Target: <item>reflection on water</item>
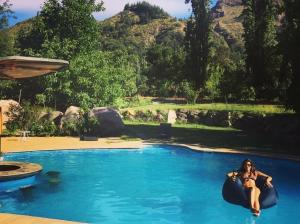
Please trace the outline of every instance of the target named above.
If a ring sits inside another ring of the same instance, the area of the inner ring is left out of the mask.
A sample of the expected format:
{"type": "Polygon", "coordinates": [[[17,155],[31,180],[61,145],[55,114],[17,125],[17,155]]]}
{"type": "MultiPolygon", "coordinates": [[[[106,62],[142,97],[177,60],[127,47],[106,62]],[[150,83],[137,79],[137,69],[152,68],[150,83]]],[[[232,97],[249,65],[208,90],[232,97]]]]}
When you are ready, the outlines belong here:
{"type": "Polygon", "coordinates": [[[245,224],[256,224],[256,221],[257,217],[249,216],[251,217],[247,217],[245,220],[245,224]]]}

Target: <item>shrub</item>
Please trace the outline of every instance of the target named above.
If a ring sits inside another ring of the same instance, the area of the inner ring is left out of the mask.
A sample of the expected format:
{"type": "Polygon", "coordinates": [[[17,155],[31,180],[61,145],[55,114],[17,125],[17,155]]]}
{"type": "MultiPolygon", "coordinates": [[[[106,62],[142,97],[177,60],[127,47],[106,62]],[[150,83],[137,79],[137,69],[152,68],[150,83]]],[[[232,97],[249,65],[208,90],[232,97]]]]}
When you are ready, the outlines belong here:
{"type": "Polygon", "coordinates": [[[56,134],[58,130],[57,126],[55,125],[53,121],[43,120],[45,121],[41,121],[33,122],[30,128],[29,127],[29,131],[31,131],[31,133],[37,136],[51,136],[56,134]]]}
{"type": "Polygon", "coordinates": [[[15,133],[18,130],[30,130],[30,128],[33,124],[33,123],[37,121],[41,112],[41,108],[36,106],[32,106],[29,102],[25,102],[22,106],[22,107],[14,105],[11,105],[8,112],[6,114],[9,118],[8,122],[6,123],[6,127],[11,133],[15,133]]]}
{"type": "Polygon", "coordinates": [[[182,81],[180,85],[180,89],[182,94],[186,99],[188,104],[195,104],[199,96],[200,92],[200,91],[195,89],[191,83],[187,81],[182,81]]]}

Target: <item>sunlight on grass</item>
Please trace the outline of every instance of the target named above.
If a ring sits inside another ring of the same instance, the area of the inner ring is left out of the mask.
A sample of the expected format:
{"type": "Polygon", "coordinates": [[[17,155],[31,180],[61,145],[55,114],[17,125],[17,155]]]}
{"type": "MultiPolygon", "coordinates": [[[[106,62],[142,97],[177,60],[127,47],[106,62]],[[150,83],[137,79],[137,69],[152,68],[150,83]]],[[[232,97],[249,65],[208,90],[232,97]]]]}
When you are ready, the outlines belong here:
{"type": "Polygon", "coordinates": [[[206,110],[227,111],[238,111],[242,112],[259,113],[275,114],[286,113],[293,113],[293,111],[284,109],[284,106],[280,105],[265,105],[243,104],[233,104],[215,103],[212,103],[208,104],[153,104],[144,106],[140,106],[129,108],[126,109],[141,110],[143,111],[148,110],[167,110],[171,109],[175,110],[179,109],[194,110],[206,110]]]}
{"type": "MultiPolygon", "coordinates": [[[[174,127],[180,128],[193,129],[210,130],[228,131],[237,131],[239,130],[231,127],[222,127],[210,126],[199,124],[175,124],[171,126],[174,127]]],[[[154,126],[158,126],[161,124],[157,122],[148,122],[130,121],[126,120],[123,122],[127,125],[143,125],[154,126]]]]}

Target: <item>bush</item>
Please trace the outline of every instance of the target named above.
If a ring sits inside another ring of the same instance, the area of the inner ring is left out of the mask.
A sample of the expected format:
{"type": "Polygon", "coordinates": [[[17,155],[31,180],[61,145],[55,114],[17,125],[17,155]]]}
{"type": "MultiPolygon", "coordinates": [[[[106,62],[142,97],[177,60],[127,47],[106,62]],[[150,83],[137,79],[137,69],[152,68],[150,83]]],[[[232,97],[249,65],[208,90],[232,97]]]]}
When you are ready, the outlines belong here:
{"type": "Polygon", "coordinates": [[[81,113],[79,119],[77,120],[72,120],[64,122],[62,126],[61,133],[63,135],[73,136],[86,135],[96,135],[100,132],[99,127],[99,122],[96,118],[89,115],[89,113],[85,112],[87,113],[81,113]]]}
{"type": "Polygon", "coordinates": [[[41,108],[36,106],[32,106],[29,102],[25,102],[22,106],[11,105],[8,112],[6,114],[9,118],[8,122],[6,124],[6,128],[7,128],[9,132],[14,133],[18,130],[30,130],[30,129],[33,124],[33,123],[37,122],[39,118],[39,114],[41,113],[41,108]]]}
{"type": "Polygon", "coordinates": [[[66,121],[64,122],[60,131],[60,134],[63,135],[72,136],[76,136],[80,135],[79,125],[77,120],[73,120],[71,121],[66,121]]]}
{"type": "Polygon", "coordinates": [[[97,118],[91,116],[87,113],[84,113],[80,118],[78,122],[78,130],[81,136],[82,135],[96,135],[100,132],[99,127],[99,122],[97,119],[97,118]]]}
{"type": "Polygon", "coordinates": [[[180,85],[180,89],[182,94],[186,99],[188,104],[195,104],[199,96],[200,92],[199,90],[195,90],[195,88],[191,83],[187,81],[182,81],[180,85]]]}
{"type": "Polygon", "coordinates": [[[69,105],[77,105],[83,108],[91,108],[95,106],[105,106],[109,105],[114,106],[122,106],[123,104],[122,99],[126,96],[130,96],[136,93],[137,89],[136,86],[137,70],[136,66],[137,58],[126,53],[122,52],[91,52],[88,54],[84,54],[80,55],[73,60],[72,61],[69,72],[71,82],[69,88],[69,92],[65,94],[70,94],[69,101],[69,105]]]}
{"type": "Polygon", "coordinates": [[[58,130],[57,126],[52,121],[44,120],[45,121],[41,121],[33,122],[30,128],[29,129],[33,135],[40,136],[52,136],[56,134],[57,134],[58,130]]]}

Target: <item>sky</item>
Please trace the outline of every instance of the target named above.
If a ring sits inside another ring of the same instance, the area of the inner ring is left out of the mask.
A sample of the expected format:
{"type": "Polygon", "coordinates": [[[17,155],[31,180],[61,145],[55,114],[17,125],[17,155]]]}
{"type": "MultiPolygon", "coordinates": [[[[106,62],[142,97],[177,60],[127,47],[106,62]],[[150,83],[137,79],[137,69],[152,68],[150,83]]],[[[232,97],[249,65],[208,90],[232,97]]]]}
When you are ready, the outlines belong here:
{"type": "MultiPolygon", "coordinates": [[[[14,15],[18,18],[16,19],[10,18],[10,25],[14,25],[18,22],[34,17],[41,8],[45,0],[11,0],[9,1],[12,5],[11,9],[14,11],[14,15]]],[[[191,13],[191,8],[190,4],[185,4],[185,0],[145,0],[151,4],[156,5],[160,7],[170,14],[171,16],[179,18],[188,18],[191,13]]],[[[110,17],[114,15],[123,10],[125,4],[130,3],[130,4],[143,1],[144,0],[104,0],[104,4],[105,10],[104,12],[96,13],[94,15],[97,20],[102,20],[110,17]]],[[[213,0],[213,5],[218,0],[213,0]]],[[[4,2],[4,0],[0,0],[0,4],[4,2]]]]}

